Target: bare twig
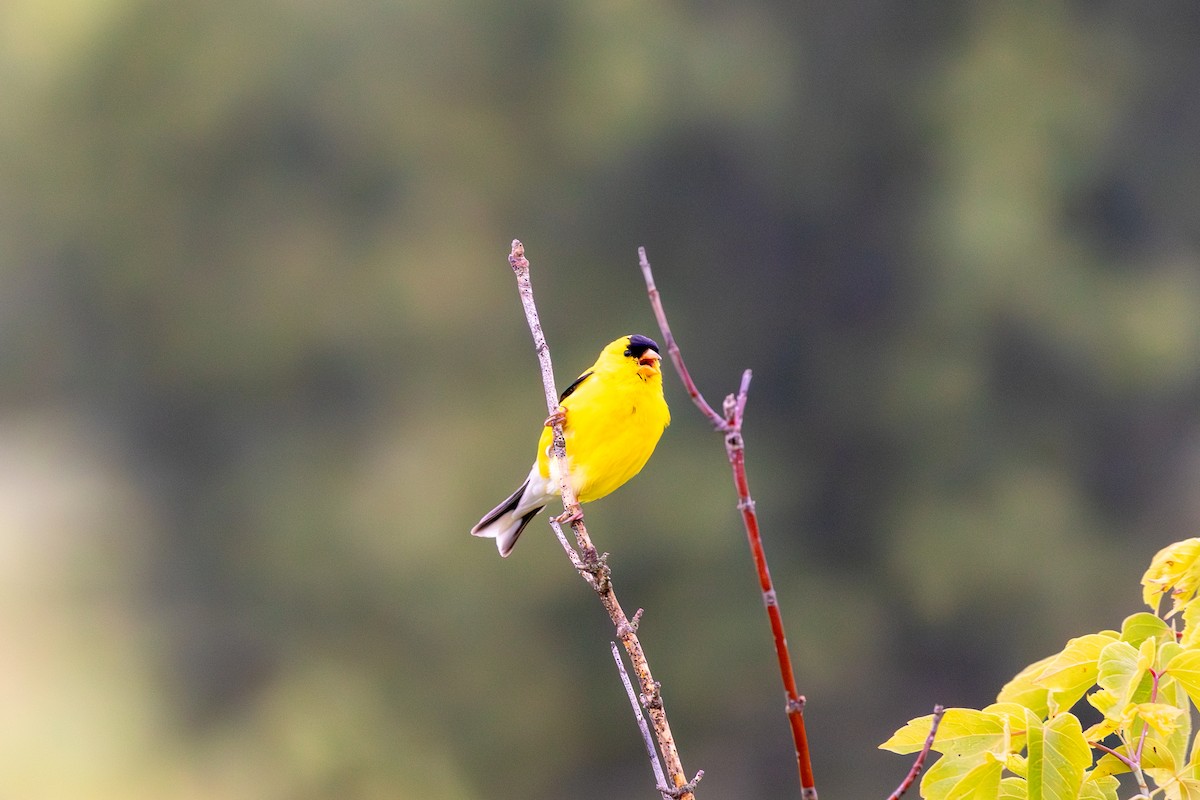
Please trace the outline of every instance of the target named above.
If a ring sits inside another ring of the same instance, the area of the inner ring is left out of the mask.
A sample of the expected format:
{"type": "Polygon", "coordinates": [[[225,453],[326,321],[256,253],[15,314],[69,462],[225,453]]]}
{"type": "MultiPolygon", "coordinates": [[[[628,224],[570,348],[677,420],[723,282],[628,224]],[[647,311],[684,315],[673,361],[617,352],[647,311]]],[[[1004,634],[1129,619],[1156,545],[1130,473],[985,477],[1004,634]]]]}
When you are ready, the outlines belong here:
{"type": "Polygon", "coordinates": [[[743,374],[737,395],[728,395],[723,406],[723,415],[715,411],[705,400],[697,388],[687,369],[676,341],[671,332],[644,247],[638,247],[639,259],[651,304],[672,361],[694,404],[723,436],[738,498],[738,508],[741,513],[770,625],[786,699],[785,707],[794,742],[803,800],[818,800],[813,776],[803,712],[806,699],[798,693],[782,619],[762,543],[754,502],[751,498],[745,469],[744,446],[741,430],[752,372],[748,368],[743,374]]]}
{"type": "Polygon", "coordinates": [[[582,577],[595,587],[595,581],[596,577],[583,562],[576,550],[571,545],[563,532],[559,521],[552,517],[549,522],[551,527],[572,564],[580,573],[582,577]]]}
{"type": "MultiPolygon", "coordinates": [[[[636,632],[636,624],[630,622],[620,605],[613,589],[605,556],[598,554],[585,527],[582,511],[569,481],[568,466],[561,417],[555,414],[558,404],[549,350],[540,324],[529,278],[529,266],[521,241],[513,240],[509,261],[517,279],[518,287],[539,360],[553,437],[550,455],[559,478],[565,519],[569,519],[582,555],[571,559],[573,565],[596,591],[617,632],[617,637],[629,656],[640,687],[639,699],[650,719],[669,781],[671,796],[687,800],[694,800],[692,792],[695,781],[689,782],[684,772],[665,712],[659,684],[654,680],[636,632]]],[[[560,540],[566,544],[565,535],[560,540]]]]}
{"type": "Polygon", "coordinates": [[[939,726],[945,711],[945,707],[939,704],[934,707],[929,734],[911,769],[897,789],[889,796],[888,800],[898,800],[914,783],[919,775],[930,752],[939,726]]]}
{"type": "Polygon", "coordinates": [[[654,741],[645,718],[620,654],[620,650],[615,642],[610,642],[611,651],[639,727],[656,780],[656,784],[665,800],[669,800],[671,796],[666,787],[666,782],[660,761],[656,750],[654,741]]]}
{"type": "MultiPolygon", "coordinates": [[[[559,469],[561,498],[567,513],[581,513],[579,504],[573,488],[567,479],[565,443],[561,418],[555,415],[559,408],[550,353],[540,322],[531,287],[528,261],[525,257],[523,245],[519,240],[514,240],[508,261],[515,274],[521,299],[534,342],[540,368],[553,435],[551,450],[551,458],[559,469]]],[[[585,562],[590,563],[596,559],[596,552],[582,525],[571,525],[577,538],[582,537],[579,542],[585,562]]]]}

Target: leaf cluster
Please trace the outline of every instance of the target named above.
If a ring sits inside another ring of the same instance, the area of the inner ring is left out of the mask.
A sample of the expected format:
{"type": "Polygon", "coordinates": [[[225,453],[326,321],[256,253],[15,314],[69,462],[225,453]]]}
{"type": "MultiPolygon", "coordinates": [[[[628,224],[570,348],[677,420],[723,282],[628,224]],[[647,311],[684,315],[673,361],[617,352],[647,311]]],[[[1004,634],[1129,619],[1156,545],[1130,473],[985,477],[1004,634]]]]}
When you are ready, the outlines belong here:
{"type": "MultiPolygon", "coordinates": [[[[1193,737],[1193,706],[1200,707],[1200,575],[1200,537],[1170,545],[1157,554],[1142,579],[1143,598],[1153,613],[1138,612],[1125,619],[1119,631],[1107,630],[1071,639],[1061,651],[1027,666],[1000,690],[996,702],[982,709],[956,708],[946,710],[931,748],[941,756],[927,771],[920,784],[921,796],[933,800],[1036,800],[1117,800],[1122,775],[1129,775],[1140,796],[1174,800],[1200,800],[1200,738],[1193,737]],[[1100,720],[1086,728],[1073,710],[1083,700],[1099,714],[1100,720]]],[[[902,726],[881,748],[905,755],[921,750],[931,727],[932,716],[923,716],[902,726]]]]}

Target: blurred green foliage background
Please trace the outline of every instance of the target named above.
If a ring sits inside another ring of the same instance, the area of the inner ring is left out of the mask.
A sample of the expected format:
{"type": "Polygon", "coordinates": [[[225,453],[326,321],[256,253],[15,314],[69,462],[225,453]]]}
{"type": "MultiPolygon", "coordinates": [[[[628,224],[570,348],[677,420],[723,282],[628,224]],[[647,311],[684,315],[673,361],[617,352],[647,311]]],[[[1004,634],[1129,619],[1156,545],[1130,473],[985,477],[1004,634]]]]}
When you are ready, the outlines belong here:
{"type": "MultiPolygon", "coordinates": [[[[718,404],[747,366],[754,370],[746,431],[749,469],[807,709],[818,785],[826,797],[884,797],[909,766],[874,746],[935,703],[982,706],[1019,667],[1137,609],[1139,575],[1159,546],[1196,533],[1200,474],[1200,17],[1194,3],[664,2],[513,0],[308,1],[10,0],[0,7],[0,750],[0,796],[30,800],[414,798],[444,800],[657,796],[610,656],[608,620],[540,523],[506,562],[466,530],[525,476],[544,411],[533,352],[506,259],[511,238],[523,239],[562,386],[619,333],[656,334],[634,251],[646,245],[676,333],[702,390],[718,404]]],[[[647,608],[641,631],[688,770],[706,769],[703,797],[798,797],[778,675],[721,445],[668,375],[675,420],[644,475],[588,512],[627,609],[647,608]]]]}

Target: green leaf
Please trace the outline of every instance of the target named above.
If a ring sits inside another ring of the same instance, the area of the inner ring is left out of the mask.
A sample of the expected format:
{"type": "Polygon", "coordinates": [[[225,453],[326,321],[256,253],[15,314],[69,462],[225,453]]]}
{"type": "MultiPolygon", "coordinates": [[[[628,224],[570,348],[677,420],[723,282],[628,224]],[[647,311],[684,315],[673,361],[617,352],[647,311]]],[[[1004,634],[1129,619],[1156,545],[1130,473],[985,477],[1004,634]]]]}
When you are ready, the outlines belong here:
{"type": "Polygon", "coordinates": [[[1033,711],[1024,706],[1017,703],[1002,703],[992,704],[982,709],[984,712],[999,715],[1005,719],[1009,736],[1009,740],[1006,746],[1008,754],[1016,754],[1025,748],[1026,734],[1031,727],[1039,727],[1043,721],[1033,711]]]}
{"type": "Polygon", "coordinates": [[[1186,649],[1183,645],[1174,641],[1170,641],[1159,646],[1156,669],[1160,672],[1164,671],[1167,664],[1175,657],[1186,649]]]}
{"type": "Polygon", "coordinates": [[[1155,780],[1162,792],[1164,797],[1170,800],[1200,800],[1200,781],[1196,777],[1196,764],[1184,766],[1174,782],[1165,784],[1155,780]]]}
{"type": "Polygon", "coordinates": [[[1189,755],[1185,762],[1193,772],[1200,770],[1200,735],[1197,735],[1192,742],[1189,755]]]}
{"type": "Polygon", "coordinates": [[[1079,795],[1079,800],[1118,800],[1118,791],[1120,783],[1118,779],[1109,775],[1097,776],[1089,774],[1083,782],[1079,795]]]}
{"type": "Polygon", "coordinates": [[[1078,719],[1072,714],[1064,713],[1047,722],[1038,730],[1030,731],[1028,745],[1029,779],[1029,800],[1074,800],[1078,797],[1085,770],[1091,765],[1090,749],[1082,734],[1082,728],[1078,719]]]}
{"type": "MultiPolygon", "coordinates": [[[[1185,763],[1188,743],[1191,738],[1191,716],[1188,696],[1179,682],[1168,675],[1160,675],[1158,698],[1160,702],[1167,703],[1185,712],[1179,717],[1179,726],[1170,736],[1165,738],[1165,745],[1172,753],[1178,763],[1185,763]]],[[[1163,653],[1160,649],[1160,659],[1163,653]]]]}
{"type": "Polygon", "coordinates": [[[1155,639],[1145,639],[1139,650],[1124,641],[1113,642],[1103,649],[1098,660],[1099,671],[1096,680],[1097,684],[1111,693],[1114,701],[1112,707],[1105,715],[1113,720],[1124,714],[1129,704],[1148,697],[1151,681],[1147,671],[1153,663],[1156,644],[1155,639]]]}
{"type": "Polygon", "coordinates": [[[1000,782],[999,792],[997,796],[997,800],[1028,800],[1028,791],[1027,782],[1023,778],[1007,777],[1000,782]]]}
{"type": "MultiPolygon", "coordinates": [[[[1007,754],[1009,739],[1007,721],[1003,715],[965,708],[952,708],[946,710],[938,729],[932,750],[943,754],[959,756],[971,756],[990,751],[1001,757],[1007,754]]],[[[901,754],[919,752],[927,739],[932,722],[932,714],[910,720],[879,748],[901,754]]]]}
{"type": "Polygon", "coordinates": [[[1101,632],[1071,639],[1060,653],[1054,656],[1035,680],[1036,684],[1048,689],[1048,713],[1054,714],[1068,709],[1078,701],[1096,681],[1098,669],[1098,659],[1105,648],[1119,642],[1118,635],[1111,632],[1101,632]]]}
{"type": "Polygon", "coordinates": [[[1164,787],[1174,783],[1180,776],[1182,765],[1168,747],[1156,736],[1148,736],[1142,749],[1141,766],[1146,775],[1150,776],[1158,786],[1164,787]]]}
{"type": "Polygon", "coordinates": [[[1194,704],[1200,707],[1200,650],[1194,649],[1185,649],[1169,661],[1166,666],[1166,674],[1177,681],[1191,699],[1194,704]]]}
{"type": "Polygon", "coordinates": [[[1183,647],[1193,647],[1200,643],[1200,601],[1194,598],[1184,606],[1182,616],[1183,624],[1182,637],[1178,640],[1183,647]]]}
{"type": "Polygon", "coordinates": [[[963,775],[959,781],[953,785],[944,797],[944,800],[994,800],[998,793],[1001,780],[1002,764],[989,755],[986,761],[974,767],[963,775]]]}
{"type": "Polygon", "coordinates": [[[1121,639],[1137,648],[1146,638],[1154,638],[1161,644],[1169,641],[1174,642],[1176,637],[1168,624],[1155,615],[1147,612],[1139,612],[1126,618],[1122,624],[1121,639]]]}
{"type": "Polygon", "coordinates": [[[926,772],[921,782],[921,796],[927,800],[962,800],[966,798],[994,798],[998,790],[1002,766],[992,754],[984,752],[973,756],[947,756],[940,759],[926,772]],[[979,794],[980,789],[990,789],[990,794],[979,794]]]}
{"type": "MultiPolygon", "coordinates": [[[[1106,754],[1098,760],[1091,774],[1097,777],[1118,775],[1128,773],[1132,770],[1121,760],[1110,754],[1106,754]]],[[[1114,749],[1124,755],[1127,749],[1122,745],[1114,749]]]]}

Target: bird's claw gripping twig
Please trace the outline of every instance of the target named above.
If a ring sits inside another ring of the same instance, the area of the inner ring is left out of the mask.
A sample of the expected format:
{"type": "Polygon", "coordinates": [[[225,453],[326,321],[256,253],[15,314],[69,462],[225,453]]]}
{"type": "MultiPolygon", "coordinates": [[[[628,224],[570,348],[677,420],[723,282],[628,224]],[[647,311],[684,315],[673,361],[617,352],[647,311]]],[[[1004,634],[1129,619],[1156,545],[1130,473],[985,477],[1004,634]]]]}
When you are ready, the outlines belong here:
{"type": "Polygon", "coordinates": [[[564,511],[564,513],[554,518],[560,525],[570,525],[583,519],[583,514],[580,505],[576,504],[564,511]]]}
{"type": "Polygon", "coordinates": [[[565,407],[558,405],[546,419],[544,423],[545,427],[552,427],[556,424],[560,425],[564,425],[566,420],[567,411],[565,407]]]}

